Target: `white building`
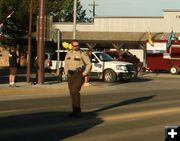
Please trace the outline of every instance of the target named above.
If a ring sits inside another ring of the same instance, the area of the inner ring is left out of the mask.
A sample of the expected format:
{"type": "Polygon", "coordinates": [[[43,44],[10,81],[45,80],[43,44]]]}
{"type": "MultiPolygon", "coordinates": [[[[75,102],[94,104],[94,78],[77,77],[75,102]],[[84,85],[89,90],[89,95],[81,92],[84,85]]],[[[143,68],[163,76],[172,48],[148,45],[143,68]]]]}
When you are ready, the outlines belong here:
{"type": "MultiPolygon", "coordinates": [[[[164,16],[162,17],[95,17],[94,19],[94,23],[77,23],[77,32],[139,32],[143,33],[148,31],[157,33],[158,32],[162,32],[169,33],[173,29],[174,32],[180,32],[180,9],[178,10],[163,10],[164,16]]],[[[64,23],[61,22],[57,23],[53,23],[53,28],[57,28],[61,30],[63,32],[72,32],[73,30],[73,23],[64,23]]]]}
{"type": "MultiPolygon", "coordinates": [[[[153,39],[157,40],[159,39],[166,40],[172,30],[176,33],[176,36],[179,36],[180,30],[180,9],[175,9],[177,10],[163,10],[163,16],[159,17],[104,17],[95,17],[94,19],[94,23],[77,23],[76,30],[76,38],[81,42],[79,43],[84,43],[89,46],[101,46],[101,45],[110,47],[111,46],[125,48],[142,48],[143,43],[147,40],[147,32],[151,32],[153,37],[153,39]]],[[[60,29],[62,33],[62,39],[68,41],[68,40],[72,40],[73,34],[73,23],[66,23],[61,22],[57,23],[53,23],[53,29],[60,29]]]]}

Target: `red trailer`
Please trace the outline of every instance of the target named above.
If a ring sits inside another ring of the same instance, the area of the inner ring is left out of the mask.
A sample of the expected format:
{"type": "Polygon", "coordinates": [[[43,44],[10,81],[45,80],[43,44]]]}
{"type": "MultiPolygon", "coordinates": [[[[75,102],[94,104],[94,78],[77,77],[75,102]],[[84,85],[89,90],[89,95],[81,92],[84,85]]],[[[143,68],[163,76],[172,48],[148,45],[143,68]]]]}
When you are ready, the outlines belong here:
{"type": "Polygon", "coordinates": [[[159,41],[154,41],[154,45],[153,46],[151,45],[147,42],[146,45],[146,65],[147,69],[154,71],[156,71],[163,70],[168,71],[172,74],[178,74],[180,71],[180,40],[174,40],[172,41],[172,45],[169,47],[167,47],[167,40],[157,40],[159,41]]]}

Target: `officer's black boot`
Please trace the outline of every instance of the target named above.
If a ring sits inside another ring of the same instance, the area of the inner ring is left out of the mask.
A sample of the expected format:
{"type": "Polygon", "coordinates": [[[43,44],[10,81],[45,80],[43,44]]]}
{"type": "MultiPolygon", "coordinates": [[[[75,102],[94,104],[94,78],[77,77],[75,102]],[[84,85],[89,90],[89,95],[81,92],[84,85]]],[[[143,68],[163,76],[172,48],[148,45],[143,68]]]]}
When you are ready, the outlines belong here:
{"type": "Polygon", "coordinates": [[[73,107],[73,111],[70,115],[70,117],[75,117],[76,118],[80,117],[81,109],[80,107],[73,107]]]}

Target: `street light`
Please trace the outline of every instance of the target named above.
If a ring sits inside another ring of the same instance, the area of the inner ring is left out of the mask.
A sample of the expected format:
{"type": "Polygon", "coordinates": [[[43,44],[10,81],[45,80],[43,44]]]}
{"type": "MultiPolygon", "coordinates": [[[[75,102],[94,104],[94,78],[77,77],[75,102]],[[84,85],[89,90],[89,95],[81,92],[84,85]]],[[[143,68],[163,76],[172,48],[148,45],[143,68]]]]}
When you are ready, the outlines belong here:
{"type": "Polygon", "coordinates": [[[74,0],[74,4],[73,13],[73,39],[76,39],[76,31],[77,17],[77,0],[74,0]]]}

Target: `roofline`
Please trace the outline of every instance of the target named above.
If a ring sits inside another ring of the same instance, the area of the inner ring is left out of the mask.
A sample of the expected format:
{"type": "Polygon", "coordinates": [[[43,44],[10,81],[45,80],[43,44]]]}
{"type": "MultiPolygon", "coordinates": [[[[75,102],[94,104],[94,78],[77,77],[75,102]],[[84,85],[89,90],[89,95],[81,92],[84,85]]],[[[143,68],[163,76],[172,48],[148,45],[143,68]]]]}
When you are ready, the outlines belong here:
{"type": "MultiPolygon", "coordinates": [[[[163,18],[163,16],[96,16],[93,18],[163,18]]],[[[180,9],[162,9],[163,12],[180,12],[180,9]]]]}
{"type": "MultiPolygon", "coordinates": [[[[72,25],[74,23],[72,22],[53,22],[53,26],[54,25],[61,23],[61,25],[72,25]]],[[[93,23],[91,22],[77,22],[77,24],[84,25],[93,25],[93,23]]]]}
{"type": "Polygon", "coordinates": [[[163,9],[163,12],[180,12],[180,9],[163,9]]]}
{"type": "Polygon", "coordinates": [[[98,16],[94,17],[95,19],[102,18],[163,18],[163,16],[98,16]]]}

